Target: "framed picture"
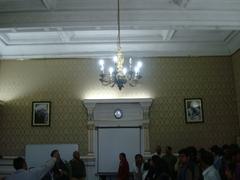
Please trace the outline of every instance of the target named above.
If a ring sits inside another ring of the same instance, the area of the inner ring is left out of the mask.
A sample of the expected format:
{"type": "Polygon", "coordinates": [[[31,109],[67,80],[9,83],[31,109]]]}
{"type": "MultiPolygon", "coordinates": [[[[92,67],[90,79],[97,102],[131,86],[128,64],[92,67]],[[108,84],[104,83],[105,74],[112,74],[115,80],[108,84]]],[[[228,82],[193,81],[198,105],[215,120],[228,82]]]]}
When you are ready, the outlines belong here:
{"type": "Polygon", "coordinates": [[[32,102],[32,126],[50,126],[50,122],[51,108],[51,102],[49,101],[36,101],[32,102]]]}
{"type": "Polygon", "coordinates": [[[186,123],[199,123],[204,122],[203,111],[202,103],[202,99],[200,98],[190,98],[192,99],[188,98],[190,99],[184,99],[185,111],[185,117],[186,123]]]}

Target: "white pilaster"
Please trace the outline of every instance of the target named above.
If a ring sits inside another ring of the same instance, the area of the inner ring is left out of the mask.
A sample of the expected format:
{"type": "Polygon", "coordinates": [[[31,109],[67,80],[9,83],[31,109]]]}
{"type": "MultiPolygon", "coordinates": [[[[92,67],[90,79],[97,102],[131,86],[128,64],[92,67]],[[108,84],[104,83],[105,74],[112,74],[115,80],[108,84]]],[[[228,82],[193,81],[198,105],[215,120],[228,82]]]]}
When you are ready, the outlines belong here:
{"type": "Polygon", "coordinates": [[[88,156],[93,157],[94,157],[93,141],[94,133],[94,129],[95,127],[93,119],[93,113],[96,103],[92,103],[84,101],[84,104],[87,109],[88,113],[88,124],[87,122],[88,126],[88,156]]]}

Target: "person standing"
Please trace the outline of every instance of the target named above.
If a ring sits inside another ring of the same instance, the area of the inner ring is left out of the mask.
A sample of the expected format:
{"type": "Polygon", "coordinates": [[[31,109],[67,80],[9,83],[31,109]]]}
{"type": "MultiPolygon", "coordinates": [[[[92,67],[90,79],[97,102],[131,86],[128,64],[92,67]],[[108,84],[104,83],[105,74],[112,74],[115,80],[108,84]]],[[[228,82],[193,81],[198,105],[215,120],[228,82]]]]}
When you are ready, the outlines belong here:
{"type": "Polygon", "coordinates": [[[190,159],[189,151],[186,149],[182,149],[178,152],[179,154],[179,165],[177,175],[177,180],[197,180],[195,179],[194,178],[194,173],[193,169],[195,169],[191,166],[190,159]]]}
{"type": "Polygon", "coordinates": [[[218,171],[217,170],[214,166],[214,164],[213,166],[214,159],[213,155],[209,152],[205,150],[203,150],[199,152],[200,160],[200,165],[203,171],[202,173],[204,180],[221,180],[221,178],[218,171]]]}
{"type": "Polygon", "coordinates": [[[84,180],[86,176],[86,170],[84,162],[80,159],[80,155],[79,151],[74,151],[73,154],[73,158],[70,162],[71,170],[71,180],[84,180]]]}
{"type": "Polygon", "coordinates": [[[133,166],[134,168],[133,172],[134,178],[134,180],[142,180],[143,173],[143,169],[144,163],[143,156],[140,154],[136,154],[135,157],[135,162],[133,166]]]}
{"type": "Polygon", "coordinates": [[[167,163],[168,166],[169,174],[173,180],[174,179],[176,178],[176,175],[174,167],[177,161],[177,157],[173,155],[172,150],[173,149],[169,146],[167,146],[165,151],[165,155],[161,158],[167,163]]]}
{"type": "Polygon", "coordinates": [[[42,177],[54,166],[57,159],[57,155],[58,154],[54,153],[51,159],[45,163],[45,165],[40,167],[28,169],[27,163],[26,162],[24,158],[20,157],[19,157],[15,159],[14,158],[13,165],[16,170],[14,173],[6,177],[6,180],[41,180],[42,177]]]}
{"type": "Polygon", "coordinates": [[[126,154],[122,152],[122,153],[119,154],[119,159],[120,161],[118,171],[118,175],[117,173],[118,180],[129,180],[129,166],[128,162],[126,158],[126,154]]]}
{"type": "Polygon", "coordinates": [[[51,156],[52,158],[53,154],[56,154],[57,160],[55,164],[55,165],[52,170],[53,178],[55,180],[69,180],[69,170],[66,166],[64,162],[62,160],[60,156],[60,154],[58,150],[56,149],[51,152],[51,156]]]}

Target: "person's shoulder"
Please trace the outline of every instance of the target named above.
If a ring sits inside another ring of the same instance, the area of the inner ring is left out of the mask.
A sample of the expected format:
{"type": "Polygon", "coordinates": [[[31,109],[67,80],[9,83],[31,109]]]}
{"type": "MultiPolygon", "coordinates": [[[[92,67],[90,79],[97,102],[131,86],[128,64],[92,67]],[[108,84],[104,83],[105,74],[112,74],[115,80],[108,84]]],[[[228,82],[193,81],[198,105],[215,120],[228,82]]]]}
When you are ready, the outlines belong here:
{"type": "Polygon", "coordinates": [[[20,177],[25,177],[29,172],[25,170],[21,169],[22,170],[18,170],[7,176],[6,176],[4,180],[18,180],[22,178],[20,177]]]}
{"type": "Polygon", "coordinates": [[[163,154],[161,158],[166,159],[164,158],[168,158],[168,155],[165,154],[164,156],[163,154]]]}
{"type": "Polygon", "coordinates": [[[80,159],[80,162],[83,164],[85,164],[84,160],[80,159]]]}
{"type": "Polygon", "coordinates": [[[5,177],[4,180],[12,180],[12,178],[13,180],[12,175],[9,175],[5,177]]]}
{"type": "Polygon", "coordinates": [[[126,160],[122,162],[124,163],[122,164],[129,164],[127,160],[126,160]]]}

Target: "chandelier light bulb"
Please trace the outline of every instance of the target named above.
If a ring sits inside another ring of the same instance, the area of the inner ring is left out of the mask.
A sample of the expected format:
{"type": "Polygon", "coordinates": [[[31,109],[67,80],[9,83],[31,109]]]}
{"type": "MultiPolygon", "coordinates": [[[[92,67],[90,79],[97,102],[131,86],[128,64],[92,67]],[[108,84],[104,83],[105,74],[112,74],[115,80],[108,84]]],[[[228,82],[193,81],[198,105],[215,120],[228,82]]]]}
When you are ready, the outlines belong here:
{"type": "Polygon", "coordinates": [[[99,60],[99,65],[102,66],[104,65],[104,60],[102,59],[99,60]]]}
{"type": "Polygon", "coordinates": [[[111,68],[110,66],[109,71],[111,77],[113,72],[114,71],[112,66],[111,68]]]}
{"type": "Polygon", "coordinates": [[[140,61],[137,62],[137,67],[139,67],[139,70],[142,66],[142,62],[140,61]]]}
{"type": "Polygon", "coordinates": [[[131,66],[132,62],[132,58],[129,58],[129,63],[131,66]]]}
{"type": "Polygon", "coordinates": [[[117,56],[114,56],[113,59],[114,63],[117,63],[117,56]]]}
{"type": "Polygon", "coordinates": [[[137,65],[134,69],[135,73],[136,76],[139,72],[140,69],[137,65]]]}
{"type": "Polygon", "coordinates": [[[100,60],[99,61],[100,69],[103,74],[104,72],[104,60],[102,59],[100,60]]]}
{"type": "Polygon", "coordinates": [[[127,68],[123,68],[123,74],[126,75],[127,73],[127,68]]]}

